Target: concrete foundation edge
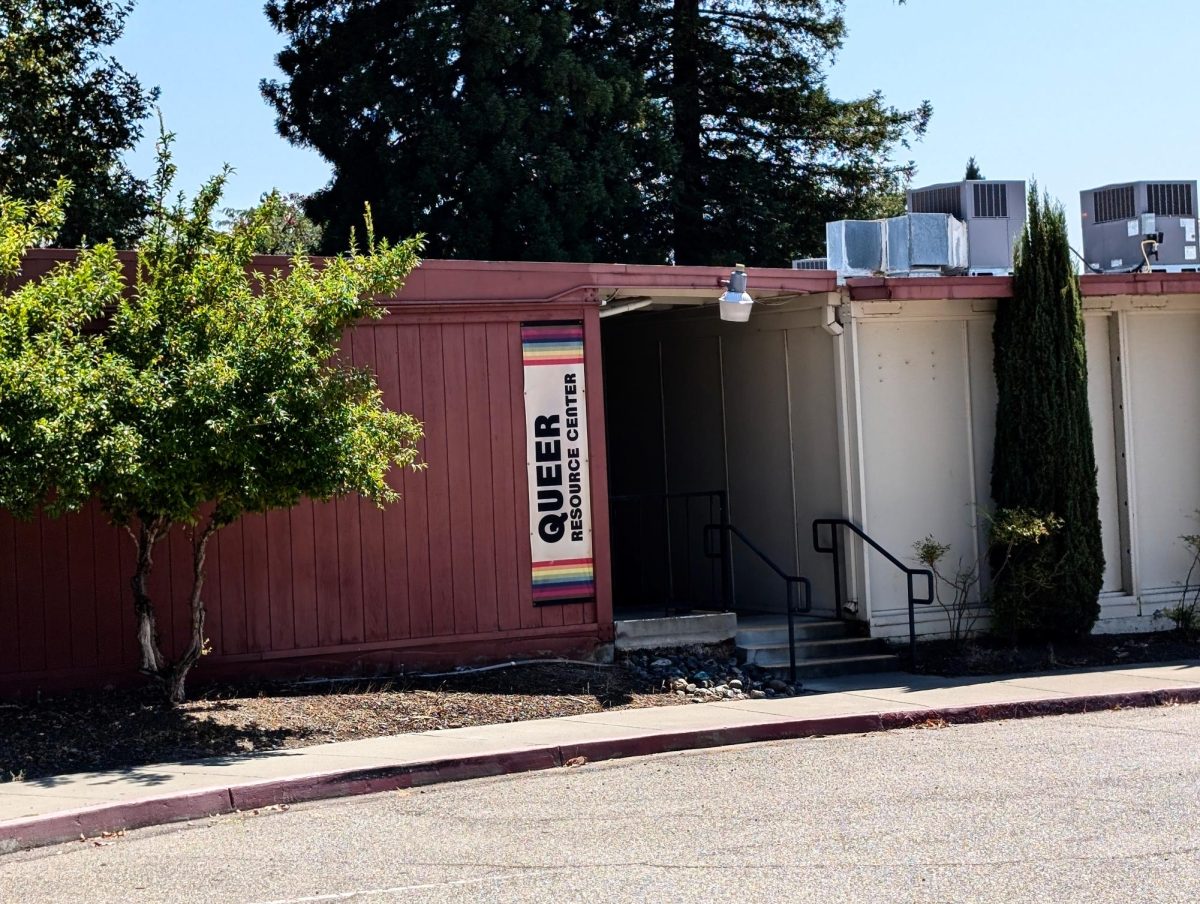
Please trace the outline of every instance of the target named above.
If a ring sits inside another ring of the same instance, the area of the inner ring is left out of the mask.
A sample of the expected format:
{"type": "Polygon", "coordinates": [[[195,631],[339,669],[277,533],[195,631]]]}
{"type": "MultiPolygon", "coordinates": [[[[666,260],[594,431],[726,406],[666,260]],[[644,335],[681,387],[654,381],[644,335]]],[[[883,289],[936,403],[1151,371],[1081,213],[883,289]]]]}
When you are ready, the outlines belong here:
{"type": "Polygon", "coordinates": [[[965,724],[1126,708],[1138,708],[1200,702],[1200,687],[903,711],[774,721],[716,728],[614,738],[370,769],[346,770],[257,782],[80,809],[0,823],[0,854],[115,832],[204,818],[277,805],[366,794],[439,783],[535,771],[564,766],[580,756],[595,761],[757,742],[882,731],[932,724],[965,724]]]}

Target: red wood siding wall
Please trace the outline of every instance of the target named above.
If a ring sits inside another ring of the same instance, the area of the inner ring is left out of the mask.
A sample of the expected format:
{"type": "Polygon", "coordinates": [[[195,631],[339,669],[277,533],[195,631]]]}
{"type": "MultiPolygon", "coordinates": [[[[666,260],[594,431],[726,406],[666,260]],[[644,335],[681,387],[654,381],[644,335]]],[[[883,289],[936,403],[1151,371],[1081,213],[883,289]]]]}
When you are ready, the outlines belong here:
{"type": "MultiPolygon", "coordinates": [[[[424,471],[392,475],[404,500],[382,511],[355,498],[247,517],[218,533],[210,547],[205,590],[212,655],[201,661],[196,677],[262,670],[268,661],[298,672],[327,659],[341,668],[354,659],[394,666],[467,661],[547,650],[582,649],[611,638],[611,599],[599,324],[596,304],[509,302],[465,304],[394,304],[388,317],[354,329],[345,344],[355,361],[373,367],[388,406],[413,413],[425,423],[424,471]],[[534,608],[531,596],[520,321],[577,318],[585,321],[597,589],[597,602],[534,608]]],[[[131,675],[137,661],[128,581],[133,565],[133,542],[92,510],[65,519],[17,522],[0,512],[0,692],[87,685],[131,675]]],[[[157,549],[151,587],[160,610],[162,643],[174,654],[186,642],[189,553],[185,538],[178,532],[157,549]]]]}

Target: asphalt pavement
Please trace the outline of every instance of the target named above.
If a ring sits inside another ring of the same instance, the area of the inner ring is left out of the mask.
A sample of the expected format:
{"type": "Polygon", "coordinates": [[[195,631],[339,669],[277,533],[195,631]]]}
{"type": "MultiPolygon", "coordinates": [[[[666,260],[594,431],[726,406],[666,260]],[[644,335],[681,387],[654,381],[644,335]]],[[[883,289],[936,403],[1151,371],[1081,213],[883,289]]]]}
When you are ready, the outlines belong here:
{"type": "Polygon", "coordinates": [[[1194,902],[1200,899],[1200,706],[1187,705],[999,722],[773,742],[606,762],[225,816],[0,857],[0,902],[440,902],[777,902],[1194,902]]]}

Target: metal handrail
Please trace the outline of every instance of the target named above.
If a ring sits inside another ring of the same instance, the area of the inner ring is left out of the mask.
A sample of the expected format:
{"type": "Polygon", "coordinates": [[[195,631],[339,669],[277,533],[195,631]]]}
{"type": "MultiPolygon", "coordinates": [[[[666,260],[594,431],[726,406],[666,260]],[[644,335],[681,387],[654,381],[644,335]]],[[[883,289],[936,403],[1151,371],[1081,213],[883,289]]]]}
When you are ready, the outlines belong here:
{"type": "MultiPolygon", "coordinates": [[[[790,682],[794,685],[797,679],[797,668],[795,648],[795,615],[809,613],[812,607],[812,589],[810,580],[802,576],[788,574],[738,528],[730,523],[705,525],[705,539],[706,555],[716,555],[707,552],[709,532],[717,532],[737,538],[766,565],[785,581],[785,605],[788,625],[789,675],[790,682]],[[801,604],[796,606],[793,588],[798,585],[803,588],[801,604]]],[[[728,540],[722,544],[723,551],[728,548],[728,540]]]]}
{"type": "Polygon", "coordinates": [[[835,603],[838,617],[842,617],[843,608],[839,533],[838,527],[846,527],[906,575],[907,583],[910,656],[915,663],[916,650],[915,605],[930,605],[934,603],[934,575],[930,569],[909,567],[868,535],[857,525],[845,518],[821,518],[812,522],[814,552],[832,555],[835,603]],[[925,599],[918,598],[915,591],[914,579],[918,576],[925,576],[928,589],[925,599]],[[831,527],[831,542],[827,547],[820,543],[820,528],[826,525],[831,527]]]}

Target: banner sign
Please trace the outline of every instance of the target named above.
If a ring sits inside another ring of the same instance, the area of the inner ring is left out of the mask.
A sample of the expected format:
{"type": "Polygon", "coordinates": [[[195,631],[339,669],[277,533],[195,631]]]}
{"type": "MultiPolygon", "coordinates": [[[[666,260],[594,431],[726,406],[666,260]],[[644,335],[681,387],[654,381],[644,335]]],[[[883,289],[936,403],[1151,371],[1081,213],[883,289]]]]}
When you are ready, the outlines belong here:
{"type": "Polygon", "coordinates": [[[595,591],[593,564],[589,464],[582,322],[548,323],[523,323],[521,329],[524,375],[527,464],[528,469],[533,602],[536,606],[594,599],[595,591]]]}

